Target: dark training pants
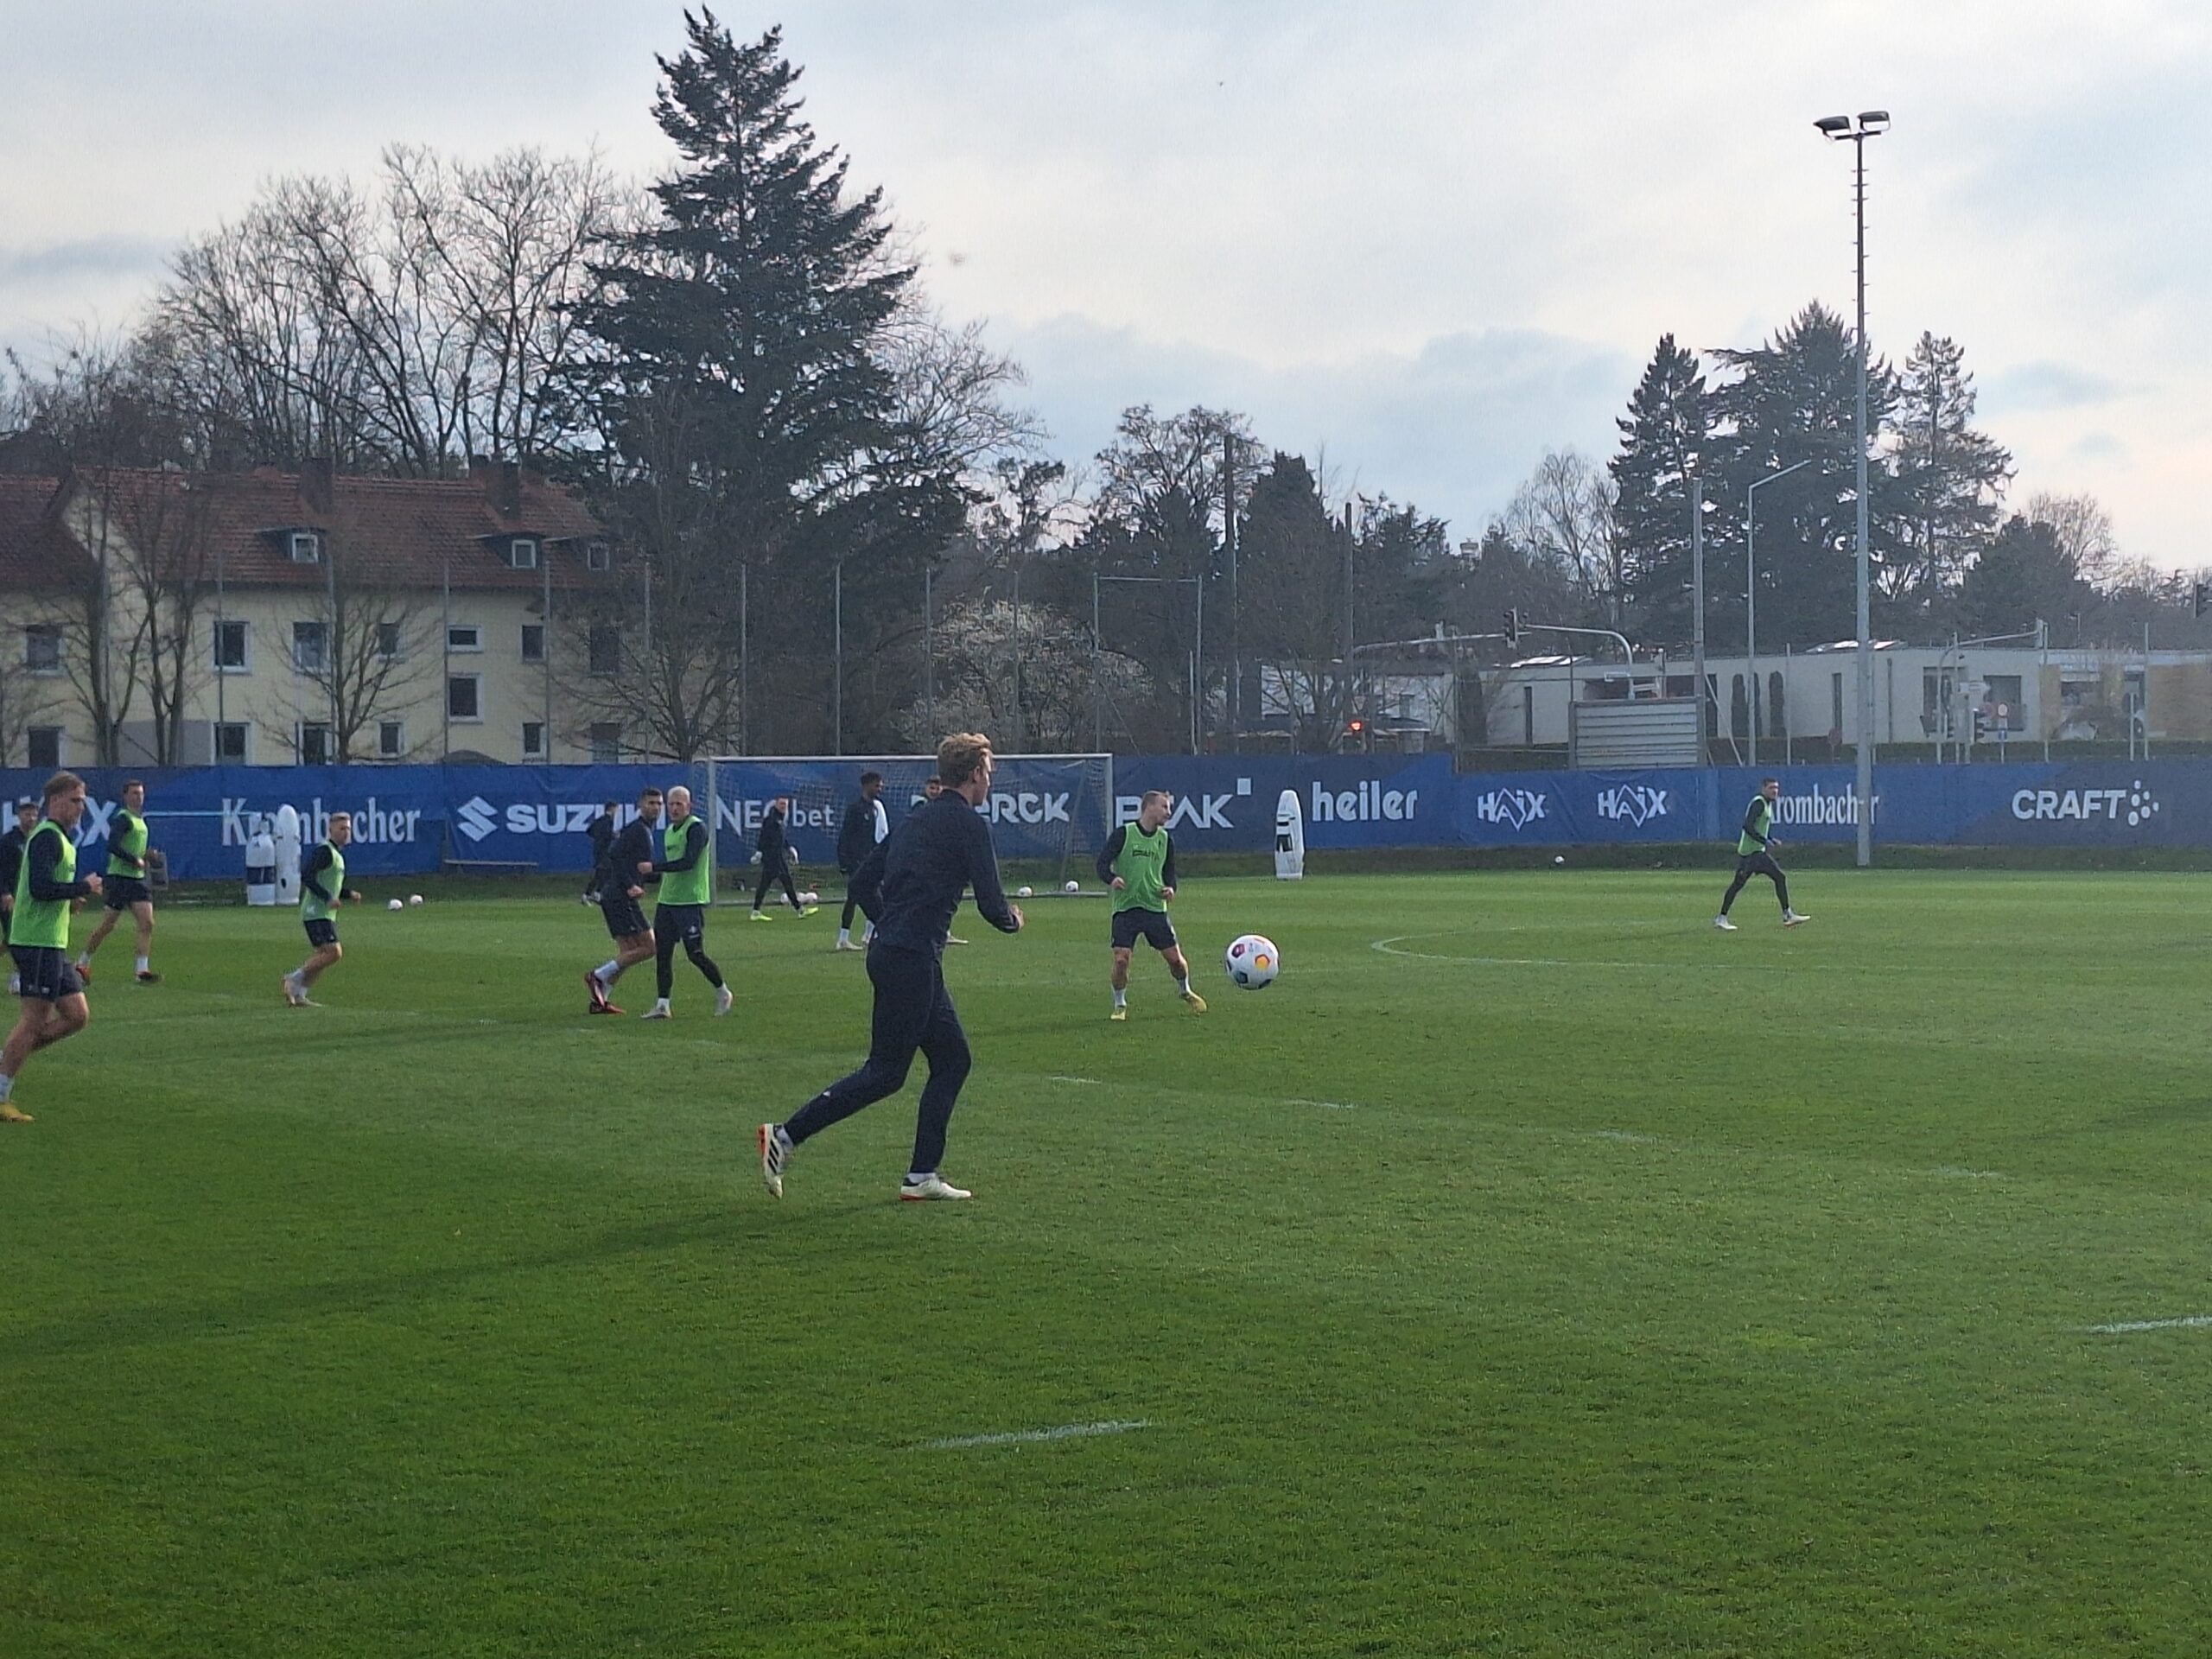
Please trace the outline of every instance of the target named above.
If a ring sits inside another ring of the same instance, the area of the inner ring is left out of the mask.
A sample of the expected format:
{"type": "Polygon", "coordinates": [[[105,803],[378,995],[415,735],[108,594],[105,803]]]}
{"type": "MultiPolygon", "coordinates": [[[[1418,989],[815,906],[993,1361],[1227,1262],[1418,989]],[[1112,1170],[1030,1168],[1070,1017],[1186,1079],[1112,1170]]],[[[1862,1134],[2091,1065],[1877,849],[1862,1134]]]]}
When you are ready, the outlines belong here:
{"type": "Polygon", "coordinates": [[[1738,893],[1753,875],[1765,875],[1774,882],[1779,904],[1786,914],[1789,908],[1786,875],[1768,851],[1762,850],[1751,855],[1740,856],[1733,880],[1724,898],[1719,914],[1726,916],[1738,893]]]}
{"type": "Polygon", "coordinates": [[[941,963],[931,954],[887,947],[879,940],[868,954],[867,969],[875,992],[869,1056],[861,1068],[811,1098],[783,1126],[794,1145],[902,1089],[917,1051],[929,1062],[929,1076],[920,1096],[911,1173],[925,1173],[938,1170],[956,1100],[972,1065],[971,1053],[956,1008],[943,980],[941,963]]]}
{"type": "Polygon", "coordinates": [[[857,898],[850,887],[851,870],[842,871],[848,881],[847,893],[843,903],[840,924],[841,931],[849,932],[856,909],[873,925],[876,918],[857,898]]]}
{"type": "Polygon", "coordinates": [[[657,995],[663,1000],[670,998],[672,990],[674,955],[680,941],[690,959],[714,988],[720,989],[724,982],[719,969],[703,950],[703,906],[658,906],[654,930],[657,949],[657,995]]]}
{"type": "Polygon", "coordinates": [[[772,884],[779,880],[795,911],[802,908],[791,875],[788,853],[779,856],[772,868],[768,860],[763,859],[752,907],[756,912],[761,909],[763,902],[772,884]]]}

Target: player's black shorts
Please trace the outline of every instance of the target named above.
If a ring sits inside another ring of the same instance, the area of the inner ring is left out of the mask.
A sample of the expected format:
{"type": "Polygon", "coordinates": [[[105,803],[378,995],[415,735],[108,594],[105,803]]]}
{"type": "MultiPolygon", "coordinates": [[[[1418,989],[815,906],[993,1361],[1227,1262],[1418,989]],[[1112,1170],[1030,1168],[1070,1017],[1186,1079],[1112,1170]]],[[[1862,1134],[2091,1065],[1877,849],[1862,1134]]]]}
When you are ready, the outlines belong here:
{"type": "Polygon", "coordinates": [[[619,891],[602,893],[601,906],[610,937],[617,941],[650,931],[649,925],[640,902],[619,891]]]}
{"type": "Polygon", "coordinates": [[[10,950],[20,982],[20,994],[23,998],[53,1001],[83,994],[85,986],[64,949],[36,946],[10,946],[10,950]]]}
{"type": "Polygon", "coordinates": [[[1132,949],[1141,937],[1161,952],[1176,947],[1178,939],[1171,922],[1166,912],[1140,908],[1132,908],[1115,912],[1112,918],[1112,948],[1118,950],[1132,949]]]}
{"type": "Polygon", "coordinates": [[[111,874],[103,879],[103,898],[105,908],[111,911],[125,911],[137,902],[151,902],[152,895],[146,883],[139,878],[111,874]]]}
{"type": "Polygon", "coordinates": [[[688,944],[702,941],[705,925],[705,908],[702,905],[657,905],[653,918],[653,927],[658,941],[673,938],[688,944]]]}
{"type": "Polygon", "coordinates": [[[1763,849],[1752,854],[1738,855],[1736,880],[1747,880],[1753,875],[1764,875],[1777,880],[1783,878],[1783,872],[1770,853],[1763,849]]]}
{"type": "Polygon", "coordinates": [[[338,944],[339,939],[335,920],[331,918],[304,919],[303,925],[308,940],[311,945],[319,948],[338,944]]]}

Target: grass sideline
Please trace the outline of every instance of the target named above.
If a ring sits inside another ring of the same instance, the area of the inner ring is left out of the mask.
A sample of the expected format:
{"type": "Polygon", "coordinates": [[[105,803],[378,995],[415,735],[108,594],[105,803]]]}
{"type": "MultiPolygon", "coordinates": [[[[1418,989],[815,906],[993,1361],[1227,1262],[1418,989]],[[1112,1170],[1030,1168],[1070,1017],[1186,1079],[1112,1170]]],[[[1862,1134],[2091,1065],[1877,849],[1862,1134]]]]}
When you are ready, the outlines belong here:
{"type": "Polygon", "coordinates": [[[1805,871],[1795,885],[1813,925],[1785,934],[1761,882],[1722,937],[1708,923],[1725,874],[1568,869],[1189,883],[1176,911],[1214,1008],[1192,1018],[1141,959],[1127,1027],[1106,1023],[1103,905],[1039,902],[1020,939],[969,923],[948,966],[979,1057],[946,1163],[974,1204],[899,1205],[912,1089],[800,1149],[781,1205],[759,1192],[749,1133],[856,1060],[867,1017],[861,961],[827,951],[834,913],[763,925],[718,911],[709,940],[741,994],[725,1021],[679,960],[674,1023],[584,1019],[575,973],[605,953],[595,916],[547,896],[348,912],[348,957],[311,1011],[281,1007],[275,977],[302,954],[290,915],[207,906],[164,918],[158,988],[121,984],[124,946],[107,945],[87,1034],[31,1062],[18,1092],[37,1124],[0,1132],[0,1210],[13,1224],[1,1336],[0,1653],[30,1655],[2195,1654],[2212,1618],[2202,1423],[2212,1329],[2096,1330],[2212,1313],[2203,1252],[2212,1167],[2201,1019],[2212,975],[2212,898],[2185,875],[1805,871]],[[1219,981],[1219,945],[1247,928],[1277,937],[1286,975],[1260,995],[1219,981]]]}

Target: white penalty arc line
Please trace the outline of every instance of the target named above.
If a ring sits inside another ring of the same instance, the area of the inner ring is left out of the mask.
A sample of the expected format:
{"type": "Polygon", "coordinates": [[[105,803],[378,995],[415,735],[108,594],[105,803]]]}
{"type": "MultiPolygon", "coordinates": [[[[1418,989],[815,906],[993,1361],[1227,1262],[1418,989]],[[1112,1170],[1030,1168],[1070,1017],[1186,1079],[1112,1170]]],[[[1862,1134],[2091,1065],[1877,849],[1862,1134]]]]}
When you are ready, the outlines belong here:
{"type": "Polygon", "coordinates": [[[1009,1445],[1052,1442],[1065,1440],[1111,1435],[1139,1431],[1153,1426],[1148,1420],[1106,1421],[1061,1426],[1050,1428],[938,1439],[919,1443],[919,1449],[949,1450],[988,1447],[1009,1445]]]}
{"type": "MultiPolygon", "coordinates": [[[[1429,952],[1401,948],[1407,940],[1434,937],[1427,935],[1402,936],[1373,942],[1370,948],[1378,952],[1400,957],[1475,966],[1588,968],[1639,970],[1675,969],[1685,964],[1662,963],[1641,963],[1609,960],[1472,956],[1429,952]]],[[[1720,966],[1737,967],[1749,964],[1726,963],[1720,966]]]]}
{"type": "Polygon", "coordinates": [[[1101,1080],[1086,1077],[1058,1074],[1047,1074],[1046,1080],[1052,1083],[1078,1086],[1105,1086],[1101,1080]]]}
{"type": "Polygon", "coordinates": [[[2096,1325],[2086,1328],[2090,1334],[2130,1334],[2164,1330],[2212,1327],[2212,1315],[2194,1315],[2175,1318],[2096,1325]]]}

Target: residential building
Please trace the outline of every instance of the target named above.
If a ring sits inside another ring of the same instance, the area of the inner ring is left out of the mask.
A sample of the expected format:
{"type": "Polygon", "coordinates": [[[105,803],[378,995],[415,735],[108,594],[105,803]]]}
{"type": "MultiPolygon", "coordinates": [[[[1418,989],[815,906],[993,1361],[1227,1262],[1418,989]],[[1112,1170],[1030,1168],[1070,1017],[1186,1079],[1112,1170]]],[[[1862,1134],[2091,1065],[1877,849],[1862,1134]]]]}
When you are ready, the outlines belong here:
{"type": "Polygon", "coordinates": [[[0,478],[0,763],[36,766],[93,763],[103,722],[113,730],[120,765],[272,765],[486,760],[516,764],[619,758],[630,745],[619,724],[571,718],[579,678],[613,671],[624,647],[613,596],[624,577],[618,550],[575,499],[513,463],[480,464],[459,481],[346,477],[318,466],[296,474],[200,474],[165,469],[98,469],[60,478],[0,478]]]}

